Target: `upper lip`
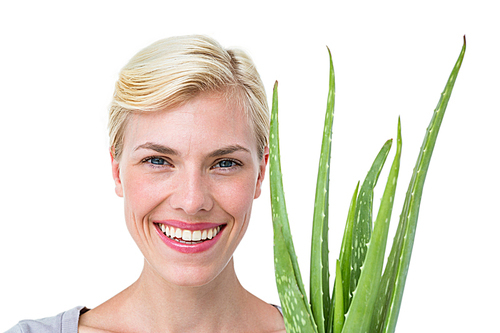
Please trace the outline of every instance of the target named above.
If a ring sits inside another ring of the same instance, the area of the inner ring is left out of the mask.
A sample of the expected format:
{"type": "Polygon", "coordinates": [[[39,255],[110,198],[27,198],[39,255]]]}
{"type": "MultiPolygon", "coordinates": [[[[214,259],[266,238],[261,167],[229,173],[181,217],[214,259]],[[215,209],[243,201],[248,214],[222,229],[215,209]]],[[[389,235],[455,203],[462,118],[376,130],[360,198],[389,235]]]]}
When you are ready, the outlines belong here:
{"type": "Polygon", "coordinates": [[[221,223],[199,222],[192,222],[192,223],[175,220],[156,220],[152,222],[159,224],[163,224],[186,230],[200,230],[214,228],[220,226],[225,225],[225,223],[221,223]]]}

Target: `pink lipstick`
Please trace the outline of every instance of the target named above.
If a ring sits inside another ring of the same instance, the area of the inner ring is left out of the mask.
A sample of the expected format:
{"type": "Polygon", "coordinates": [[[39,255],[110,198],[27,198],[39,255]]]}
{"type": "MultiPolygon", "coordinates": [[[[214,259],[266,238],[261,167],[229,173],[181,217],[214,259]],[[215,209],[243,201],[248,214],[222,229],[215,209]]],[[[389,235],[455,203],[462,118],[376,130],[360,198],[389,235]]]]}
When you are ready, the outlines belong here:
{"type": "Polygon", "coordinates": [[[217,243],[221,236],[221,232],[224,230],[225,224],[205,223],[187,223],[179,221],[172,221],[154,221],[155,228],[160,238],[166,245],[175,250],[182,253],[196,253],[206,251],[217,243]]]}

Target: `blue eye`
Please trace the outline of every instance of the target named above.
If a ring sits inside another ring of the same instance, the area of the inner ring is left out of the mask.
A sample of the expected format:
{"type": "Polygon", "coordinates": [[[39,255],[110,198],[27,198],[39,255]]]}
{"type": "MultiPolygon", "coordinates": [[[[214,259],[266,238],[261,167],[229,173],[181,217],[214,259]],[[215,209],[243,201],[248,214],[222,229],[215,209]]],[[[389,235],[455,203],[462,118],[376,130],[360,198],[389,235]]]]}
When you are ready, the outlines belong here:
{"type": "Polygon", "coordinates": [[[213,167],[218,168],[230,168],[238,165],[235,161],[229,160],[223,160],[219,162],[213,167]]]}
{"type": "Polygon", "coordinates": [[[162,158],[154,157],[152,158],[150,158],[149,161],[151,164],[158,165],[166,165],[167,163],[167,161],[162,158]]]}
{"type": "Polygon", "coordinates": [[[165,159],[161,157],[150,156],[152,157],[148,157],[142,160],[142,163],[154,168],[163,168],[171,165],[168,160],[165,159]]]}

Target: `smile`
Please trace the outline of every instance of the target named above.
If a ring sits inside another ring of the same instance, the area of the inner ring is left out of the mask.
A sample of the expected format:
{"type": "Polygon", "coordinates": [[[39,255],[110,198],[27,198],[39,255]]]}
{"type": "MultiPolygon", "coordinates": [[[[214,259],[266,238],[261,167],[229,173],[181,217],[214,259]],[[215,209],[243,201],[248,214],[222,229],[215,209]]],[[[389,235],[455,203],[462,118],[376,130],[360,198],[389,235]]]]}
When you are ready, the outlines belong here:
{"type": "Polygon", "coordinates": [[[198,230],[189,230],[163,224],[158,224],[159,228],[164,235],[173,240],[180,243],[189,245],[202,243],[207,240],[210,240],[216,236],[221,230],[221,226],[206,229],[198,230]]]}

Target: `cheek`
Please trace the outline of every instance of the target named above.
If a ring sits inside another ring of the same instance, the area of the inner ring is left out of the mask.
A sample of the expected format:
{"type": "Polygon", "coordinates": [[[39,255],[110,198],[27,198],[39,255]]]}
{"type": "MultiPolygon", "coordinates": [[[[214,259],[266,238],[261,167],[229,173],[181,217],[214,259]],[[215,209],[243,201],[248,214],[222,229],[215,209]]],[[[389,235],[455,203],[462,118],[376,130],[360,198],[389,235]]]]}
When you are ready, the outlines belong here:
{"type": "Polygon", "coordinates": [[[123,181],[124,206],[127,215],[131,214],[135,218],[141,219],[159,204],[163,198],[161,189],[166,187],[162,186],[163,182],[138,174],[127,174],[123,181]]]}
{"type": "Polygon", "coordinates": [[[255,182],[246,180],[238,182],[219,188],[218,193],[218,202],[222,209],[234,217],[237,223],[241,223],[242,220],[248,221],[254,198],[255,186],[255,182]]]}

